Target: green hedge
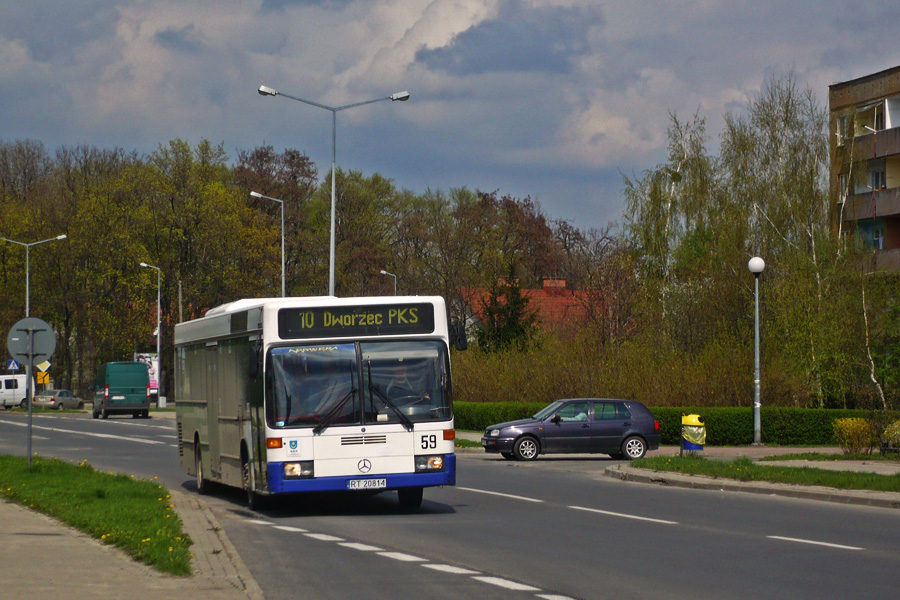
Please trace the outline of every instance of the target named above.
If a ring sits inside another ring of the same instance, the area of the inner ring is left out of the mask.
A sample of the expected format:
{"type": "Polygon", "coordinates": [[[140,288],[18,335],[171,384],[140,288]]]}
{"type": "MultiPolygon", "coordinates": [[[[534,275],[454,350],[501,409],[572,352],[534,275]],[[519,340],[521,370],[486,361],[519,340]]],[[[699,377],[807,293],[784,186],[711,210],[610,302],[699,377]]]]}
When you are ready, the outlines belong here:
{"type": "MultiPolygon", "coordinates": [[[[833,423],[835,419],[856,417],[869,418],[872,412],[866,410],[812,409],[773,407],[762,407],[760,413],[761,429],[761,441],[765,444],[793,446],[808,445],[831,446],[835,444],[833,423]]],[[[727,446],[750,445],[753,440],[753,412],[751,407],[720,408],[686,407],[650,407],[653,413],[660,422],[661,443],[665,445],[680,445],[682,415],[698,414],[706,425],[707,435],[706,444],[712,446],[727,446]]],[[[463,430],[483,431],[488,425],[529,417],[544,407],[547,403],[518,402],[490,403],[458,402],[454,404],[456,428],[463,430]]]]}

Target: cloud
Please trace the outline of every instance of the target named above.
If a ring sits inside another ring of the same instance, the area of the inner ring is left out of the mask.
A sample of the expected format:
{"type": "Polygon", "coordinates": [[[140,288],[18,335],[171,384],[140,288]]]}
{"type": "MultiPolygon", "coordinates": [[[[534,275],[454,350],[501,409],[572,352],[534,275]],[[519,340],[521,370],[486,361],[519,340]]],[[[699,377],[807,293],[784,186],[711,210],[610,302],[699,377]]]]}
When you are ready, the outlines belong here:
{"type": "Polygon", "coordinates": [[[602,21],[599,6],[532,6],[516,1],[505,1],[494,18],[481,21],[455,36],[451,43],[437,48],[424,48],[416,53],[415,60],[431,70],[437,70],[460,76],[497,72],[514,72],[525,73],[540,72],[558,75],[569,73],[587,48],[587,36],[589,29],[602,21]]]}

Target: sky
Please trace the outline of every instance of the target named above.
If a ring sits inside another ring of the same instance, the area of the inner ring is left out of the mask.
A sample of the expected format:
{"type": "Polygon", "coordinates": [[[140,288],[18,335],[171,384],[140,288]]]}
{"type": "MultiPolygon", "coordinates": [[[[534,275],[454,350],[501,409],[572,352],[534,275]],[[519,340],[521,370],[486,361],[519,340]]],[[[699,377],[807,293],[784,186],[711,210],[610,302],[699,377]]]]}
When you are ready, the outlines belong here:
{"type": "Polygon", "coordinates": [[[221,143],[231,159],[260,145],[301,150],[317,164],[321,178],[328,175],[332,157],[332,112],[282,96],[265,97],[256,93],[260,85],[325,106],[338,107],[409,91],[409,102],[378,102],[337,112],[337,166],[390,178],[396,187],[417,193],[465,188],[535,200],[545,214],[586,231],[623,220],[623,176],[635,177],[665,161],[669,115],[705,117],[711,152],[716,149],[726,113],[740,115],[769,79],[792,72],[800,86],[809,87],[824,108],[829,85],[900,65],[896,34],[900,5],[896,0],[838,1],[618,0],[0,0],[0,141],[38,140],[50,154],[63,146],[85,145],[149,153],[175,139],[221,143]]]}

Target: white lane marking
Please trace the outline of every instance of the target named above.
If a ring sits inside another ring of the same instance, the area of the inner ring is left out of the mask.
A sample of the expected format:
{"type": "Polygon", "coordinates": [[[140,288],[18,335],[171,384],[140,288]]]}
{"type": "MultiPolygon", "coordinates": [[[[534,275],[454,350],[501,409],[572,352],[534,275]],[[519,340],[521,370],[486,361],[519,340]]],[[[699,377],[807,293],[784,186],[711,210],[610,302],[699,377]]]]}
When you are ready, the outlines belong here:
{"type": "Polygon", "coordinates": [[[312,533],[305,533],[306,536],[323,541],[328,541],[341,542],[345,540],[342,538],[326,534],[312,533]]]}
{"type": "Polygon", "coordinates": [[[383,552],[384,549],[374,546],[366,544],[361,543],[349,542],[343,542],[338,545],[362,551],[373,552],[383,552]]]}
{"type": "Polygon", "coordinates": [[[590,508],[575,506],[568,506],[572,509],[619,517],[665,524],[678,525],[678,522],[652,518],[644,517],[622,513],[619,513],[590,508]]]}
{"type": "MultiPolygon", "coordinates": [[[[38,430],[73,434],[106,439],[114,439],[134,442],[155,445],[160,445],[165,443],[161,441],[141,438],[109,434],[88,432],[51,427],[42,426],[33,424],[32,428],[38,430]]],[[[20,423],[8,421],[0,421],[0,423],[6,423],[22,427],[27,427],[27,423],[20,423]]]]}
{"type": "Polygon", "coordinates": [[[264,525],[274,525],[274,523],[267,521],[263,520],[251,519],[247,521],[253,524],[264,525]]]}
{"type": "Polygon", "coordinates": [[[430,563],[421,565],[424,567],[439,571],[453,574],[468,575],[476,575],[480,572],[472,570],[445,564],[439,564],[430,563]]]}
{"type": "Polygon", "coordinates": [[[456,489],[466,491],[503,497],[537,503],[542,503],[543,500],[497,492],[464,487],[456,486],[456,489]]]}
{"type": "Polygon", "coordinates": [[[537,594],[536,596],[545,600],[576,600],[572,598],[567,596],[551,594],[537,594]]]}
{"type": "Polygon", "coordinates": [[[399,552],[379,552],[378,555],[397,560],[407,562],[424,562],[426,559],[411,555],[399,552]]]}
{"type": "Polygon", "coordinates": [[[307,530],[295,527],[290,526],[274,525],[273,528],[284,531],[305,533],[307,530]]]}
{"type": "Polygon", "coordinates": [[[474,576],[473,579],[514,591],[531,591],[533,592],[542,591],[538,588],[497,577],[487,576],[474,576]]]}
{"type": "Polygon", "coordinates": [[[864,550],[865,548],[837,544],[811,540],[778,536],[767,536],[768,538],[778,540],[794,542],[828,547],[849,550],[864,550]]]}

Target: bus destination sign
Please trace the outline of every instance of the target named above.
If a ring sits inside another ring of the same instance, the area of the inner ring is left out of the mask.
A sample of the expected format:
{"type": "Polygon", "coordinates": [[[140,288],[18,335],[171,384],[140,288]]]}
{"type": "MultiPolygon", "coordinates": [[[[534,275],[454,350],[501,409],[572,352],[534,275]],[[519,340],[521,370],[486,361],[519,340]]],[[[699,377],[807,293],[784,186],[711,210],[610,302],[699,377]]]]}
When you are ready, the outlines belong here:
{"type": "Polygon", "coordinates": [[[298,308],[283,308],[278,311],[278,321],[279,337],[283,339],[296,339],[363,336],[414,334],[426,334],[434,332],[434,306],[429,303],[407,303],[402,304],[298,308]]]}

